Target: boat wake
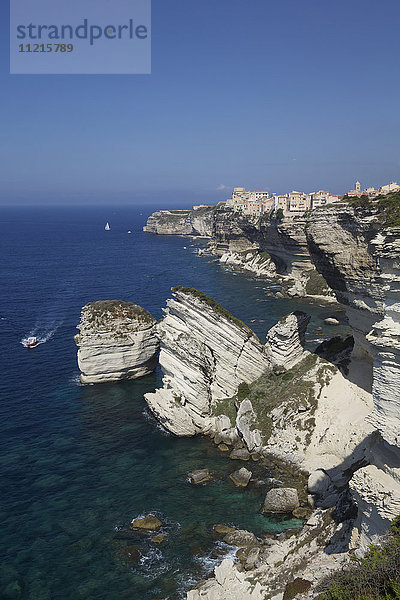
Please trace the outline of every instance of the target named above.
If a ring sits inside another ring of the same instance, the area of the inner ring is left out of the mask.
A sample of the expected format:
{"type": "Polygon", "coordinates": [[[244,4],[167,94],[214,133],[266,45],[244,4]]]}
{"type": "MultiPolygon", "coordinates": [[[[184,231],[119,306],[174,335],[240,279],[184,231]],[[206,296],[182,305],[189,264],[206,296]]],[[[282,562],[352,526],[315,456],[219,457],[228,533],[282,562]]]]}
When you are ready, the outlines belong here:
{"type": "Polygon", "coordinates": [[[48,324],[37,322],[34,328],[26,335],[19,342],[25,347],[30,347],[29,340],[35,339],[36,341],[33,345],[37,346],[45,343],[51,339],[61,325],[63,321],[61,320],[55,320],[48,324]]]}

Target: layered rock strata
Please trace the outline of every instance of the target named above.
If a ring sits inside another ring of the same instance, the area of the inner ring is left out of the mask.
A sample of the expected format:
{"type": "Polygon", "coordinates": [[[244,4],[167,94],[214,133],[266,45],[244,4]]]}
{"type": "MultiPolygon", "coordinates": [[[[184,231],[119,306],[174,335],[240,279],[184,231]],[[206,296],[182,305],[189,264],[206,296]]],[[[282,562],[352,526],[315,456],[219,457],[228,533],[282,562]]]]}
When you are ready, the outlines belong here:
{"type": "Polygon", "coordinates": [[[275,264],[267,252],[261,252],[258,250],[249,249],[241,252],[233,252],[231,251],[224,254],[220,257],[220,263],[229,265],[240,268],[255,274],[257,276],[261,277],[274,278],[276,275],[276,268],[275,264]]]}
{"type": "Polygon", "coordinates": [[[315,212],[307,232],[310,247],[319,270],[323,272],[340,301],[347,306],[346,310],[356,343],[352,357],[363,359],[370,370],[370,377],[366,379],[373,384],[374,412],[370,419],[390,445],[400,446],[400,258],[400,228],[392,228],[379,231],[373,214],[368,211],[357,211],[350,207],[315,212]]]}
{"type": "Polygon", "coordinates": [[[342,205],[316,211],[312,214],[307,231],[309,247],[315,263],[334,291],[338,299],[344,304],[355,341],[349,378],[368,391],[372,391],[372,409],[364,421],[370,424],[372,433],[362,441],[366,465],[359,465],[349,483],[350,489],[358,504],[358,515],[357,528],[360,534],[359,544],[366,545],[387,526],[390,520],[399,512],[400,504],[400,281],[400,227],[381,229],[378,224],[378,205],[372,205],[363,210],[347,205],[342,205]]]}
{"type": "Polygon", "coordinates": [[[208,252],[220,257],[222,263],[250,271],[256,275],[276,279],[283,284],[284,291],[290,296],[322,296],[330,299],[332,294],[325,280],[315,269],[310,256],[306,235],[306,218],[301,216],[287,217],[281,222],[277,220],[244,216],[228,207],[223,202],[214,207],[204,207],[189,211],[158,211],[150,216],[144,229],[148,233],[199,236],[209,238],[208,252]]]}
{"type": "MultiPolygon", "coordinates": [[[[227,439],[237,433],[247,448],[274,454],[299,465],[309,473],[308,486],[314,502],[323,507],[307,523],[299,542],[289,541],[275,546],[269,557],[262,551],[257,551],[258,563],[250,577],[240,573],[232,562],[226,563],[207,584],[192,592],[190,598],[282,598],[285,585],[292,576],[307,576],[313,585],[330,560],[332,567],[347,559],[346,550],[364,548],[386,530],[391,519],[400,512],[400,375],[400,301],[400,227],[382,229],[377,221],[378,204],[360,210],[348,204],[336,205],[314,211],[305,219],[285,219],[283,223],[263,222],[232,215],[225,209],[214,211],[210,249],[227,263],[243,268],[262,252],[268,253],[289,295],[319,294],[326,280],[340,302],[347,306],[347,314],[355,341],[352,357],[341,362],[341,370],[321,358],[305,353],[301,347],[302,329],[291,319],[286,324],[286,332],[270,330],[264,351],[270,367],[262,376],[239,389],[234,403],[235,415],[231,412],[232,405],[223,400],[218,403],[219,429],[227,439]],[[325,516],[349,494],[354,503],[343,523],[327,521],[325,516]],[[317,567],[316,571],[305,566],[311,558],[317,567]],[[293,351],[290,339],[301,345],[293,351]],[[319,281],[314,265],[323,279],[319,281]],[[261,584],[255,589],[254,580],[261,584]]],[[[313,598],[313,590],[303,597],[313,598]]]]}
{"type": "Polygon", "coordinates": [[[157,356],[159,344],[156,332],[156,321],[146,310],[134,304],[117,300],[92,302],[83,307],[80,322],[78,326],[80,333],[74,338],[78,347],[78,363],[81,374],[81,383],[98,383],[114,381],[124,379],[135,379],[151,373],[157,365],[157,356]]]}
{"type": "Polygon", "coordinates": [[[268,331],[267,336],[267,355],[273,367],[283,367],[288,370],[300,361],[304,356],[305,335],[307,326],[311,317],[299,311],[297,311],[285,317],[268,331]]]}
{"type": "Polygon", "coordinates": [[[212,416],[212,404],[221,399],[232,398],[242,382],[252,382],[268,370],[269,364],[263,345],[249,328],[231,315],[214,301],[198,291],[187,288],[175,288],[173,294],[174,298],[167,301],[165,316],[158,326],[158,333],[161,342],[160,363],[163,373],[163,387],[155,392],[146,394],[146,400],[151,410],[168,430],[179,436],[193,435],[216,427],[216,421],[222,420],[212,416]]]}
{"type": "Polygon", "coordinates": [[[189,235],[211,237],[213,229],[213,218],[216,207],[201,207],[191,210],[164,210],[155,212],[148,218],[146,226],[142,229],[146,232],[161,235],[189,235]]]}

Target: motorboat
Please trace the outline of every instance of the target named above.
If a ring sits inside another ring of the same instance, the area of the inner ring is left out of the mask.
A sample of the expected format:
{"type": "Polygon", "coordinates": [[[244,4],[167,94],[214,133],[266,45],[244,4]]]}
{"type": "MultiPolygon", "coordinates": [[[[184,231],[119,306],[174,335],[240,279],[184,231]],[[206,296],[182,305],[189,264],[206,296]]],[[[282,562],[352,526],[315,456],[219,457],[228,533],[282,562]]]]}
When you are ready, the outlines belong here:
{"type": "Polygon", "coordinates": [[[28,348],[32,348],[38,345],[39,341],[37,338],[32,336],[32,337],[25,338],[21,343],[22,343],[24,347],[28,348]]]}

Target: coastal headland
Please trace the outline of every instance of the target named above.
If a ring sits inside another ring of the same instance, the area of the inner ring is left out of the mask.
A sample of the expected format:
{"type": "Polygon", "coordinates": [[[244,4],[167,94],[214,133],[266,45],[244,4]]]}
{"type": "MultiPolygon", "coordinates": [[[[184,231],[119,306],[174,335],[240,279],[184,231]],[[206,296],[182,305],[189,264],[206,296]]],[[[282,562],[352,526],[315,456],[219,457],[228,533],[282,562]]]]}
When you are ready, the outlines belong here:
{"type": "MultiPolygon", "coordinates": [[[[353,336],[324,342],[312,354],[303,348],[308,316],[299,311],[286,316],[270,329],[265,340],[259,340],[248,327],[201,291],[179,286],[173,289],[163,319],[153,328],[154,348],[160,343],[160,363],[163,375],[162,387],[145,397],[150,410],[167,430],[178,436],[208,435],[233,458],[252,459],[273,455],[306,473],[307,490],[298,507],[290,490],[277,496],[288,500],[287,511],[304,519],[304,529],[287,539],[260,540],[237,535],[235,545],[244,549],[245,560],[224,560],[211,579],[197,585],[187,596],[188,600],[250,599],[258,600],[287,598],[292,581],[303,580],[297,595],[289,597],[317,598],[321,581],[329,572],[349,562],[353,554],[360,555],[386,532],[392,520],[400,513],[400,330],[399,303],[400,227],[379,201],[373,202],[340,202],[298,216],[280,219],[243,216],[222,203],[215,207],[201,207],[185,211],[158,211],[149,218],[145,232],[208,238],[208,246],[200,251],[216,255],[221,261],[281,283],[279,294],[298,298],[308,295],[344,304],[353,336]]],[[[245,486],[249,474],[241,469],[232,478],[245,486]]]]}

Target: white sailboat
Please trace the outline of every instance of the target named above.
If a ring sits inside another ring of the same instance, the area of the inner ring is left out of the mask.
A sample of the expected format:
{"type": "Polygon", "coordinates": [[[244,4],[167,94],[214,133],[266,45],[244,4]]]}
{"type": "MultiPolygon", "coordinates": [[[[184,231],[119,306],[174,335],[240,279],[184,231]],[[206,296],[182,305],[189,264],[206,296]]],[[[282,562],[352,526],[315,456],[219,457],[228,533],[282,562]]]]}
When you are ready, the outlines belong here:
{"type": "Polygon", "coordinates": [[[105,226],[105,230],[108,231],[110,230],[110,226],[108,222],[107,222],[105,226]]]}

